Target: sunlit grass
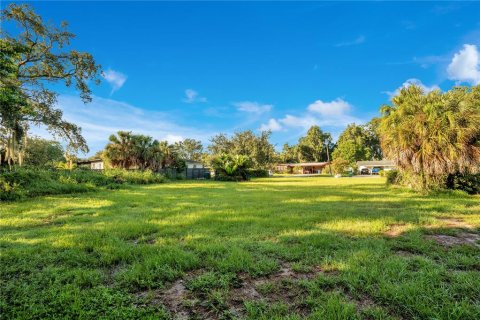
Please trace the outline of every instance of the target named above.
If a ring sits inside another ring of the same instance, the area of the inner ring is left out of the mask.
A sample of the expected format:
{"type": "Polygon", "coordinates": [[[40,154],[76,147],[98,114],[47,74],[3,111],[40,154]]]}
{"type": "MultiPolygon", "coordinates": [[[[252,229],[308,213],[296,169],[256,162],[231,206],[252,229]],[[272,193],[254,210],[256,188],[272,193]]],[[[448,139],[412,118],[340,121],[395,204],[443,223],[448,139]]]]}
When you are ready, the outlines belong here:
{"type": "MultiPolygon", "coordinates": [[[[296,270],[322,270],[316,276],[293,284],[301,293],[295,302],[280,297],[245,300],[239,316],[248,318],[323,319],[378,319],[399,318],[480,319],[480,248],[473,246],[457,246],[447,249],[423,236],[427,233],[446,232],[453,234],[463,227],[478,233],[480,226],[480,197],[454,193],[422,195],[404,189],[386,189],[382,178],[332,178],[322,177],[300,178],[276,177],[241,183],[227,183],[208,181],[187,181],[76,195],[44,197],[22,202],[1,204],[1,315],[5,318],[169,318],[169,312],[158,297],[172,282],[183,277],[192,278],[191,290],[201,296],[212,318],[235,317],[229,310],[227,300],[242,273],[254,278],[272,276],[286,263],[296,270]],[[454,218],[463,224],[454,226],[450,220],[438,218],[454,218]],[[366,296],[371,303],[365,306],[360,303],[366,296]]],[[[264,287],[274,290],[276,285],[268,282],[264,287]]]]}

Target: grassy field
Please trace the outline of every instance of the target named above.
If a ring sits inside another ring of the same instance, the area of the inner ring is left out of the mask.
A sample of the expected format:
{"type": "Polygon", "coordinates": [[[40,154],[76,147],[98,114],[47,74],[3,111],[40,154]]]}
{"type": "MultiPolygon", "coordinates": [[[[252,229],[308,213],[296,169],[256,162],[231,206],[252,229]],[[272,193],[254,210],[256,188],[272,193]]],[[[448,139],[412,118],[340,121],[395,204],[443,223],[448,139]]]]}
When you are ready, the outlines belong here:
{"type": "Polygon", "coordinates": [[[426,196],[402,189],[386,189],[382,178],[318,178],[271,178],[242,183],[225,183],[209,181],[187,181],[76,195],[47,197],[0,205],[1,240],[1,319],[171,319],[233,319],[480,319],[480,197],[453,193],[426,196]]]}

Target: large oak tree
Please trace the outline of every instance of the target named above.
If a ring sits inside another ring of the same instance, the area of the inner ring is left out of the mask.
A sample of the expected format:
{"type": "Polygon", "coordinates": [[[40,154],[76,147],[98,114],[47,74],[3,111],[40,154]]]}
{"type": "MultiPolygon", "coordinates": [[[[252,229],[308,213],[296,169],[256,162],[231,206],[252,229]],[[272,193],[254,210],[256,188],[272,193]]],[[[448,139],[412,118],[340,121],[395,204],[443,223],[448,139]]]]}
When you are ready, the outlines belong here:
{"type": "Polygon", "coordinates": [[[88,84],[91,81],[99,83],[101,68],[94,60],[91,54],[67,48],[75,35],[68,31],[66,22],[62,22],[59,27],[47,23],[27,5],[10,4],[1,14],[2,22],[0,45],[0,70],[1,74],[0,83],[1,102],[0,111],[1,143],[6,150],[8,161],[21,161],[21,150],[23,138],[30,125],[43,125],[55,136],[68,140],[69,150],[88,152],[88,147],[85,140],[82,136],[80,127],[63,119],[62,111],[56,107],[57,98],[58,94],[49,88],[53,84],[63,84],[68,87],[73,86],[77,89],[82,100],[88,103],[92,98],[92,94],[88,84]]]}

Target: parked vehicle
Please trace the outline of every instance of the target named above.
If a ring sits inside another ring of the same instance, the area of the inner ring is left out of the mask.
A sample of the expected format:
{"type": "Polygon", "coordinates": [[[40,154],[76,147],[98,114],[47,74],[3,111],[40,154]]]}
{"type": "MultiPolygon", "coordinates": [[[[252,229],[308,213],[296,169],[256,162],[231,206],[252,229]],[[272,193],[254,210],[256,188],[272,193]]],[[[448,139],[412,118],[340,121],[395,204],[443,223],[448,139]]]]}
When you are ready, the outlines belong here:
{"type": "Polygon", "coordinates": [[[376,167],[375,166],[372,170],[372,175],[377,175],[381,172],[379,171],[382,171],[382,168],[376,167]]]}
{"type": "Polygon", "coordinates": [[[360,174],[363,175],[369,175],[370,173],[370,172],[368,168],[363,168],[362,170],[361,168],[360,174]]]}

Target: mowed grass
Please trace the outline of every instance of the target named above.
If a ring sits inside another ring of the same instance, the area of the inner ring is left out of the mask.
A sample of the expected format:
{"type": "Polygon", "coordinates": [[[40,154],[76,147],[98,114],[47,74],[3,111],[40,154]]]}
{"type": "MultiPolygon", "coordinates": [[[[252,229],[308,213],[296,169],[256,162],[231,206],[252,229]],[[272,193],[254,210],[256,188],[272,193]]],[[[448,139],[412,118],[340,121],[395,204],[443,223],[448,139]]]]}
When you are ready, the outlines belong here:
{"type": "Polygon", "coordinates": [[[241,183],[205,181],[186,181],[77,195],[45,197],[22,202],[1,204],[1,303],[0,317],[4,319],[138,319],[204,318],[219,319],[241,318],[254,319],[480,319],[480,248],[474,243],[445,246],[435,241],[432,235],[478,234],[480,227],[480,197],[453,193],[422,195],[404,189],[386,188],[382,178],[270,178],[241,183]]]}

